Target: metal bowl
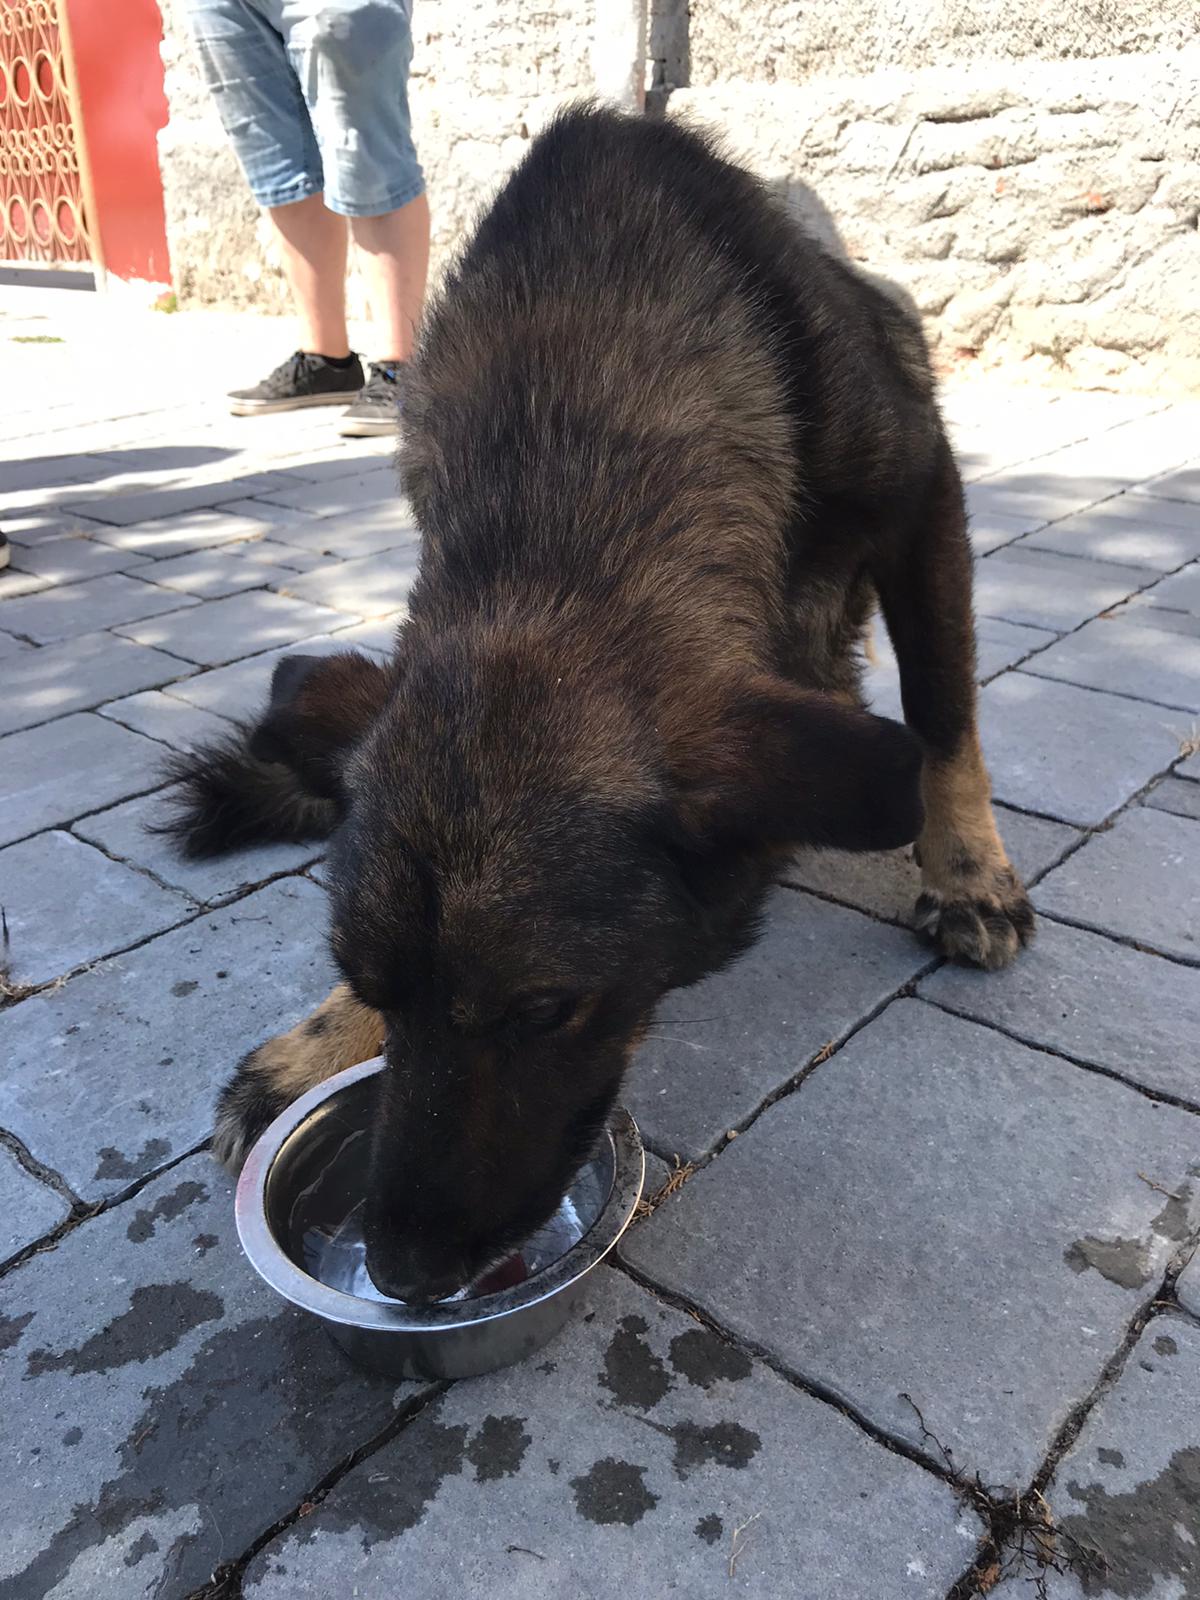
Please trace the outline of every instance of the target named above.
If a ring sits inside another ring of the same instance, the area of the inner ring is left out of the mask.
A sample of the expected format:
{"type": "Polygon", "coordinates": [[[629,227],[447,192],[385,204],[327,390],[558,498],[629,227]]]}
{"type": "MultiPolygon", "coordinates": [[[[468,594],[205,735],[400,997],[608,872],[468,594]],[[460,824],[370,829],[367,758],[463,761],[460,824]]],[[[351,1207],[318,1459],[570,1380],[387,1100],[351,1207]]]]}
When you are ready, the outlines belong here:
{"type": "Polygon", "coordinates": [[[367,1278],[354,1222],[362,1203],[363,1156],[374,1099],[372,1079],[384,1068],[381,1057],[336,1074],[294,1102],[266,1130],[250,1151],[238,1183],[234,1209],[242,1248],[259,1275],[287,1300],[315,1316],[352,1360],[375,1371],[406,1378],[453,1378],[480,1374],[523,1359],[546,1343],[582,1305],[588,1276],[611,1251],[631,1221],[644,1182],[644,1157],[636,1125],[626,1110],[615,1111],[595,1156],[583,1168],[552,1219],[522,1247],[531,1274],[516,1285],[486,1294],[467,1290],[450,1300],[415,1307],[380,1296],[367,1278]],[[347,1287],[330,1287],[330,1277],[347,1287]]]}

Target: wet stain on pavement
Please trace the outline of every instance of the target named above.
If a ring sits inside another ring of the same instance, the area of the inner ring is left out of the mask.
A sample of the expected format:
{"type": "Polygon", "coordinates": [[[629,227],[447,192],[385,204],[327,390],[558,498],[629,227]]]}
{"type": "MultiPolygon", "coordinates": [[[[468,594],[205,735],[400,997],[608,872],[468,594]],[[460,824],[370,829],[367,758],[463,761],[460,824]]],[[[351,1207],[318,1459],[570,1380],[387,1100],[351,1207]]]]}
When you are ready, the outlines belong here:
{"type": "Polygon", "coordinates": [[[156,1221],[172,1221],[194,1203],[208,1198],[209,1191],[205,1185],[190,1179],[180,1184],[173,1190],[158,1197],[150,1207],[137,1210],[126,1231],[126,1236],[131,1242],[142,1243],[154,1237],[156,1221]]]}
{"type": "Polygon", "coordinates": [[[148,1531],[144,1531],[129,1548],[124,1557],[124,1563],[126,1567],[133,1567],[146,1556],[157,1552],[160,1548],[158,1543],[148,1531]]]}
{"type": "Polygon", "coordinates": [[[133,1362],[143,1362],[173,1349],[187,1334],[204,1323],[220,1318],[225,1307],[216,1293],[181,1282],[171,1284],[142,1286],[132,1292],[130,1308],[89,1338],[82,1346],[55,1353],[43,1347],[29,1353],[24,1376],[28,1379],[63,1370],[75,1376],[87,1373],[104,1373],[133,1362]]]}
{"type": "Polygon", "coordinates": [[[733,1469],[745,1468],[761,1449],[761,1436],[731,1419],[705,1425],[685,1420],[668,1426],[645,1419],[639,1419],[672,1440],[674,1448],[673,1465],[677,1477],[683,1482],[698,1468],[709,1465],[718,1465],[733,1469]]]}
{"type": "MultiPolygon", "coordinates": [[[[1113,1238],[1107,1239],[1089,1235],[1073,1242],[1064,1253],[1064,1261],[1078,1274],[1090,1269],[1098,1272],[1109,1281],[1124,1289],[1144,1288],[1155,1274],[1153,1237],[1139,1239],[1113,1238]]],[[[1187,1238],[1190,1228],[1190,1204],[1192,1193],[1190,1185],[1184,1185],[1177,1194],[1170,1195],[1165,1205],[1150,1223],[1150,1235],[1175,1243],[1187,1238]]]]}
{"type": "Polygon", "coordinates": [[[648,1410],[661,1401],[670,1390],[671,1380],[662,1362],[642,1336],[649,1330],[645,1319],[637,1315],[626,1315],[621,1320],[604,1355],[604,1370],[599,1382],[611,1392],[620,1404],[648,1410]]]}
{"type": "Polygon", "coordinates": [[[607,1456],[594,1464],[587,1473],[570,1480],[578,1512],[586,1520],[598,1525],[635,1525],[658,1504],[659,1498],[644,1483],[645,1467],[607,1456]]]}
{"type": "Polygon", "coordinates": [[[14,1317],[0,1315],[0,1352],[8,1350],[17,1344],[26,1326],[32,1321],[34,1313],[30,1312],[14,1317]]]}
{"type": "Polygon", "coordinates": [[[206,1584],[216,1566],[300,1500],[314,1481],[355,1442],[386,1419],[395,1385],[357,1373],[351,1382],[339,1383],[344,1371],[320,1334],[285,1314],[255,1319],[213,1332],[178,1379],[144,1389],[143,1404],[122,1443],[113,1442],[119,1470],[97,1490],[91,1503],[77,1504],[24,1570],[0,1581],[0,1600],[20,1600],[53,1592],[85,1553],[119,1536],[137,1520],[191,1511],[193,1530],[177,1534],[167,1548],[151,1551],[143,1530],[121,1554],[128,1560],[138,1551],[139,1592],[181,1597],[206,1584]],[[247,1481],[261,1486],[254,1496],[244,1494],[247,1481]]]}
{"type": "Polygon", "coordinates": [[[692,1384],[706,1390],[719,1381],[740,1381],[752,1373],[752,1362],[744,1352],[720,1338],[708,1328],[697,1327],[685,1331],[672,1339],[669,1352],[670,1365],[692,1384]]]}
{"type": "Polygon", "coordinates": [[[519,1470],[532,1439],[525,1426],[523,1418],[512,1416],[500,1417],[489,1415],[484,1420],[478,1432],[466,1448],[466,1456],[475,1469],[475,1477],[478,1482],[491,1481],[515,1475],[519,1470]]]}
{"type": "Polygon", "coordinates": [[[722,1537],[724,1529],[723,1521],[721,1517],[713,1512],[699,1519],[694,1530],[697,1536],[707,1544],[711,1546],[717,1544],[722,1537]]]}
{"type": "Polygon", "coordinates": [[[113,1146],[102,1147],[98,1152],[99,1161],[93,1177],[97,1181],[107,1181],[135,1178],[151,1170],[170,1155],[170,1143],[160,1138],[152,1138],[145,1141],[139,1155],[131,1158],[113,1146]]]}
{"type": "Polygon", "coordinates": [[[1068,1494],[1086,1509],[1058,1520],[1064,1536],[1097,1553],[1100,1560],[1078,1575],[1083,1592],[1089,1597],[1110,1594],[1137,1600],[1168,1590],[1180,1600],[1200,1600],[1200,1550],[1195,1531],[1200,1525],[1200,1447],[1188,1447],[1175,1453],[1159,1475],[1126,1493],[1110,1494],[1102,1485],[1067,1482],[1068,1494]]]}
{"type": "Polygon", "coordinates": [[[412,1436],[411,1446],[390,1470],[381,1466],[353,1476],[341,1496],[333,1495],[310,1521],[302,1524],[301,1543],[310,1542],[319,1528],[336,1532],[353,1531],[360,1535],[364,1554],[376,1543],[397,1537],[418,1525],[447,1478],[461,1474],[467,1451],[467,1424],[444,1425],[425,1412],[412,1436]]]}

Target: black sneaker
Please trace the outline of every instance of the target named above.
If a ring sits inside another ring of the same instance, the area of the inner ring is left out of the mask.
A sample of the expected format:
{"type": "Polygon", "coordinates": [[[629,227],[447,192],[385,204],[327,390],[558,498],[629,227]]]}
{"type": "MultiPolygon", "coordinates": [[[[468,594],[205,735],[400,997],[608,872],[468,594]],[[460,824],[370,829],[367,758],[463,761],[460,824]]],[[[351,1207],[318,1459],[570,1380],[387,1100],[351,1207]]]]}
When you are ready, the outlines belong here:
{"type": "Polygon", "coordinates": [[[297,351],[256,386],[230,393],[230,410],[234,415],[245,416],[274,413],[320,405],[343,403],[363,387],[364,377],[361,362],[355,354],[346,365],[335,365],[321,355],[297,351]]]}
{"type": "Polygon", "coordinates": [[[389,434],[396,431],[399,415],[400,387],[407,364],[402,362],[370,362],[369,367],[370,375],[356,401],[347,411],[339,427],[339,432],[345,436],[361,436],[389,434]]]}

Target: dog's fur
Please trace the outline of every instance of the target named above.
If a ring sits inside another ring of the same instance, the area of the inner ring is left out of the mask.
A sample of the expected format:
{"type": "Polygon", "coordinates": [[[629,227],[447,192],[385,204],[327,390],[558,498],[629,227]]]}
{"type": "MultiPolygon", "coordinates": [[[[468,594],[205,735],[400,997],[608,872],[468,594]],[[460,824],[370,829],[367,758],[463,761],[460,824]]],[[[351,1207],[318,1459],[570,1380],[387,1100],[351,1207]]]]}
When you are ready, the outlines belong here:
{"type": "Polygon", "coordinates": [[[499,195],[430,314],[405,402],[402,472],[425,542],[409,615],[386,668],[354,655],[283,662],[264,718],[220,748],[182,759],[181,839],[197,854],[258,839],[314,837],[332,828],[333,948],[346,980],[308,1022],[250,1054],[221,1097],[217,1148],[234,1166],[270,1116],[301,1091],[387,1042],[370,1171],[368,1262],[377,1283],[412,1299],[439,1295],[469,1279],[549,1214],[611,1108],[632,1051],[661,996],[723,966],[747,947],[783,853],[799,843],[875,851],[916,840],[924,880],[916,920],[947,954],[995,968],[1032,935],[1032,912],[996,833],[976,731],[970,554],[959,477],[943,432],[920,329],[889,298],[822,251],[704,138],[680,128],[582,108],[553,123],[499,195]],[[868,714],[858,701],[861,635],[878,600],[896,648],[908,729],[868,714]]]}

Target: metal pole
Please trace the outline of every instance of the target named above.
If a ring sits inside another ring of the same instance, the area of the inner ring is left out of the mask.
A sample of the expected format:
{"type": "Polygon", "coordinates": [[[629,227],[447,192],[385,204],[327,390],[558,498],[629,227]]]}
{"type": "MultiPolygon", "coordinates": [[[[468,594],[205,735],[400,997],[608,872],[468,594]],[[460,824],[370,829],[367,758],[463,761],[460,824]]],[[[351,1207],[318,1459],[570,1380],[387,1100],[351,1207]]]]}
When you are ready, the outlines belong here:
{"type": "Polygon", "coordinates": [[[592,48],[592,73],[596,95],[626,111],[639,112],[644,111],[647,34],[646,0],[595,0],[592,48]]]}

